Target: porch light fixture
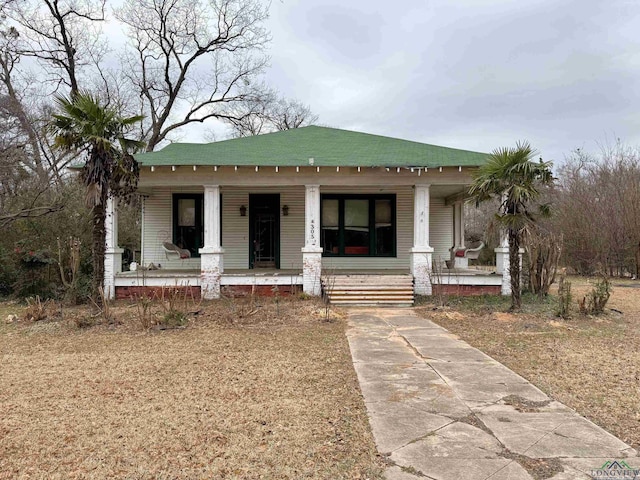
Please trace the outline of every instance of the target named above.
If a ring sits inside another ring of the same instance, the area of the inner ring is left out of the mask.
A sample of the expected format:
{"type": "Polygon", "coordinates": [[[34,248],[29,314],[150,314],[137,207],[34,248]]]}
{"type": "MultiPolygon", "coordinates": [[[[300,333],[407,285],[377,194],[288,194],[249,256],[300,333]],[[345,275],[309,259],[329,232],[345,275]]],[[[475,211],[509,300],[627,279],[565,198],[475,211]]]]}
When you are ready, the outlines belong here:
{"type": "Polygon", "coordinates": [[[283,216],[288,216],[289,214],[289,206],[287,205],[283,205],[282,208],[282,212],[283,216]]]}
{"type": "Polygon", "coordinates": [[[240,216],[245,217],[247,212],[247,207],[245,205],[241,205],[239,209],[240,212],[240,216]]]}

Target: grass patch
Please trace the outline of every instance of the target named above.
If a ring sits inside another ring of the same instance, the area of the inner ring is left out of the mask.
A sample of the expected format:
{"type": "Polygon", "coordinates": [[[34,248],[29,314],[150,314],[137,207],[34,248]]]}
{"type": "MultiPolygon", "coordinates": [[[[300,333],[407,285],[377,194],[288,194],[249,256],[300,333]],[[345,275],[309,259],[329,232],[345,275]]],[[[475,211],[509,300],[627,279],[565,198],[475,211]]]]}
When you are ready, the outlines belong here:
{"type": "MultiPolygon", "coordinates": [[[[242,318],[232,315],[232,309],[226,301],[205,303],[184,329],[142,330],[135,318],[135,305],[117,302],[112,308],[120,323],[76,329],[70,321],[22,323],[0,332],[0,354],[3,358],[0,393],[0,470],[11,477],[50,478],[179,478],[378,479],[384,466],[376,452],[344,333],[345,321],[323,322],[319,303],[281,300],[278,316],[269,300],[255,304],[251,314],[242,318]]],[[[73,310],[65,310],[65,318],[73,317],[73,310]]]]}

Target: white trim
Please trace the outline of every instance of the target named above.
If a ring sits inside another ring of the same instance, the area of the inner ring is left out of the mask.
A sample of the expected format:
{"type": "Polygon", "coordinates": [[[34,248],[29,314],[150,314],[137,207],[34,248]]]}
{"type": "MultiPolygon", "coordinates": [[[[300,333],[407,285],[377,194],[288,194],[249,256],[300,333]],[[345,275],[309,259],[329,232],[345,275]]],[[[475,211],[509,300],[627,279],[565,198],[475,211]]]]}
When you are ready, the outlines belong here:
{"type": "Polygon", "coordinates": [[[270,275],[250,275],[252,274],[242,275],[237,274],[229,275],[223,275],[221,281],[221,285],[292,285],[303,285],[303,277],[301,274],[281,275],[276,274],[270,275]]]}
{"type": "Polygon", "coordinates": [[[494,274],[479,274],[457,273],[453,272],[449,273],[444,272],[441,274],[431,276],[431,284],[452,285],[490,286],[502,286],[502,276],[494,274]]]}

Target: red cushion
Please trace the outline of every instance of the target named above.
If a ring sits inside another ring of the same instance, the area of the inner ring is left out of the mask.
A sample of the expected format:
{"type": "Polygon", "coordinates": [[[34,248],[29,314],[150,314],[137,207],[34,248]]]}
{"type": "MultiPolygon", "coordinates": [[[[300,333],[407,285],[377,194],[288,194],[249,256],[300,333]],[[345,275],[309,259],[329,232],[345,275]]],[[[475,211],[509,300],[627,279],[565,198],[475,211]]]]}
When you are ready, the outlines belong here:
{"type": "Polygon", "coordinates": [[[456,250],[455,255],[457,257],[464,257],[465,255],[465,250],[463,249],[459,249],[461,250],[456,250]]]}

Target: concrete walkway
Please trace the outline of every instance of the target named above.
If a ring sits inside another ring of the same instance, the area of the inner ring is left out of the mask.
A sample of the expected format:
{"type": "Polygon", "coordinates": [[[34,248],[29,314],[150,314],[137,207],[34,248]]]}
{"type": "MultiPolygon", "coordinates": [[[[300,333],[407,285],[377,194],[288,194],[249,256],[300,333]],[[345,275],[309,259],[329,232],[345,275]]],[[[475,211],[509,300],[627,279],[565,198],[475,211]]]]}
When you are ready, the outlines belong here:
{"type": "Polygon", "coordinates": [[[630,467],[640,468],[640,460],[635,450],[564,405],[549,398],[540,390],[504,366],[432,322],[419,317],[409,309],[351,309],[349,316],[348,340],[378,449],[388,459],[387,480],[415,480],[427,478],[441,480],[513,480],[543,478],[561,480],[594,478],[589,474],[610,460],[625,460],[630,467]]]}

